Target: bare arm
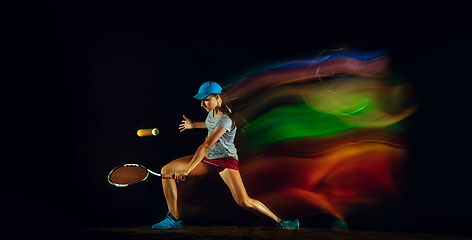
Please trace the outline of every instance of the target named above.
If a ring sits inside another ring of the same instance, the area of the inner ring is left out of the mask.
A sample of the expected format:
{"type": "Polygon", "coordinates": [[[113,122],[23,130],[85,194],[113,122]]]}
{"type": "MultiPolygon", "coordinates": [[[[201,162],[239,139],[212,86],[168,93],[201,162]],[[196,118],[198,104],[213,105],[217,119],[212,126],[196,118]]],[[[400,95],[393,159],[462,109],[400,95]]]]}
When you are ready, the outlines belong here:
{"type": "Polygon", "coordinates": [[[206,126],[205,122],[194,122],[189,119],[184,115],[183,116],[184,120],[182,120],[182,122],[179,126],[180,132],[183,132],[184,130],[198,128],[206,128],[206,126]]]}
{"type": "Polygon", "coordinates": [[[175,179],[178,181],[185,181],[186,176],[200,163],[208,151],[221,137],[227,130],[224,128],[220,127],[216,127],[215,129],[205,141],[197,150],[192,159],[184,170],[175,173],[175,179]]]}
{"type": "Polygon", "coordinates": [[[193,122],[194,126],[194,128],[206,128],[206,126],[205,122],[193,122]]]}

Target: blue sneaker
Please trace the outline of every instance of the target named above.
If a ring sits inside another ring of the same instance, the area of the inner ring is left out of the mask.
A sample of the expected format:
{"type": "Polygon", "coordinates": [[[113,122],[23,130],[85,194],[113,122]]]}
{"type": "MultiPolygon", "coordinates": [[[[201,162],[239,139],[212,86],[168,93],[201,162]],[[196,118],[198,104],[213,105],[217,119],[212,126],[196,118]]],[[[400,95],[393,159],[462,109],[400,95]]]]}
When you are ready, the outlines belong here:
{"type": "Polygon", "coordinates": [[[284,229],[293,230],[298,230],[299,228],[299,220],[297,219],[292,219],[294,220],[282,221],[278,222],[276,225],[284,229]]]}
{"type": "Polygon", "coordinates": [[[333,231],[349,231],[347,224],[343,219],[336,217],[334,221],[333,222],[332,226],[329,228],[333,231]]]}
{"type": "Polygon", "coordinates": [[[181,220],[179,221],[176,219],[168,212],[166,218],[162,221],[153,225],[152,228],[153,229],[178,229],[183,228],[182,222],[181,220]]]}

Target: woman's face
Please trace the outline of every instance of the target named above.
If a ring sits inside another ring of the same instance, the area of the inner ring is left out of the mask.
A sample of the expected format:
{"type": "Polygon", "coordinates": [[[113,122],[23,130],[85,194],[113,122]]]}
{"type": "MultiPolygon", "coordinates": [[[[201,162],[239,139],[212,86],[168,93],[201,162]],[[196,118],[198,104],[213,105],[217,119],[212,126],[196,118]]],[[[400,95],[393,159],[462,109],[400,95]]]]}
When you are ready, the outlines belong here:
{"type": "Polygon", "coordinates": [[[202,100],[201,101],[201,106],[206,109],[208,113],[209,112],[216,108],[218,105],[219,94],[214,96],[210,95],[208,97],[202,100]]]}

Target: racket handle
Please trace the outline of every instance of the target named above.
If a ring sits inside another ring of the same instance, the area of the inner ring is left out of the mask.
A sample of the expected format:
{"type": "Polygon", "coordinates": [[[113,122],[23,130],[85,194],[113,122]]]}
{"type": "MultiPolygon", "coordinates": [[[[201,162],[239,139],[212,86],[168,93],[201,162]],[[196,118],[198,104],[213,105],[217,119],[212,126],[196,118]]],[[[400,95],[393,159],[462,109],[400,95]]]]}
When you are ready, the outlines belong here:
{"type": "Polygon", "coordinates": [[[165,179],[173,179],[173,175],[171,174],[162,174],[162,178],[165,179]]]}

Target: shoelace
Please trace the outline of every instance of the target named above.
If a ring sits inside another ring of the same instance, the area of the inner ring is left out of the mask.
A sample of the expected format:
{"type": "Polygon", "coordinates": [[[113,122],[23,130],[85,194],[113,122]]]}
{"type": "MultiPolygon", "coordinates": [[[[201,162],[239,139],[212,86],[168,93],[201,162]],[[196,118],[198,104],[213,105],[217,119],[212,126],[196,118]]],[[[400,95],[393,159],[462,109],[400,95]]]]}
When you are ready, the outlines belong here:
{"type": "Polygon", "coordinates": [[[281,221],[277,223],[277,226],[283,227],[287,227],[289,223],[288,221],[281,221]]]}
{"type": "Polygon", "coordinates": [[[176,221],[171,218],[172,217],[167,217],[160,223],[166,227],[172,227],[176,226],[176,221]]]}

